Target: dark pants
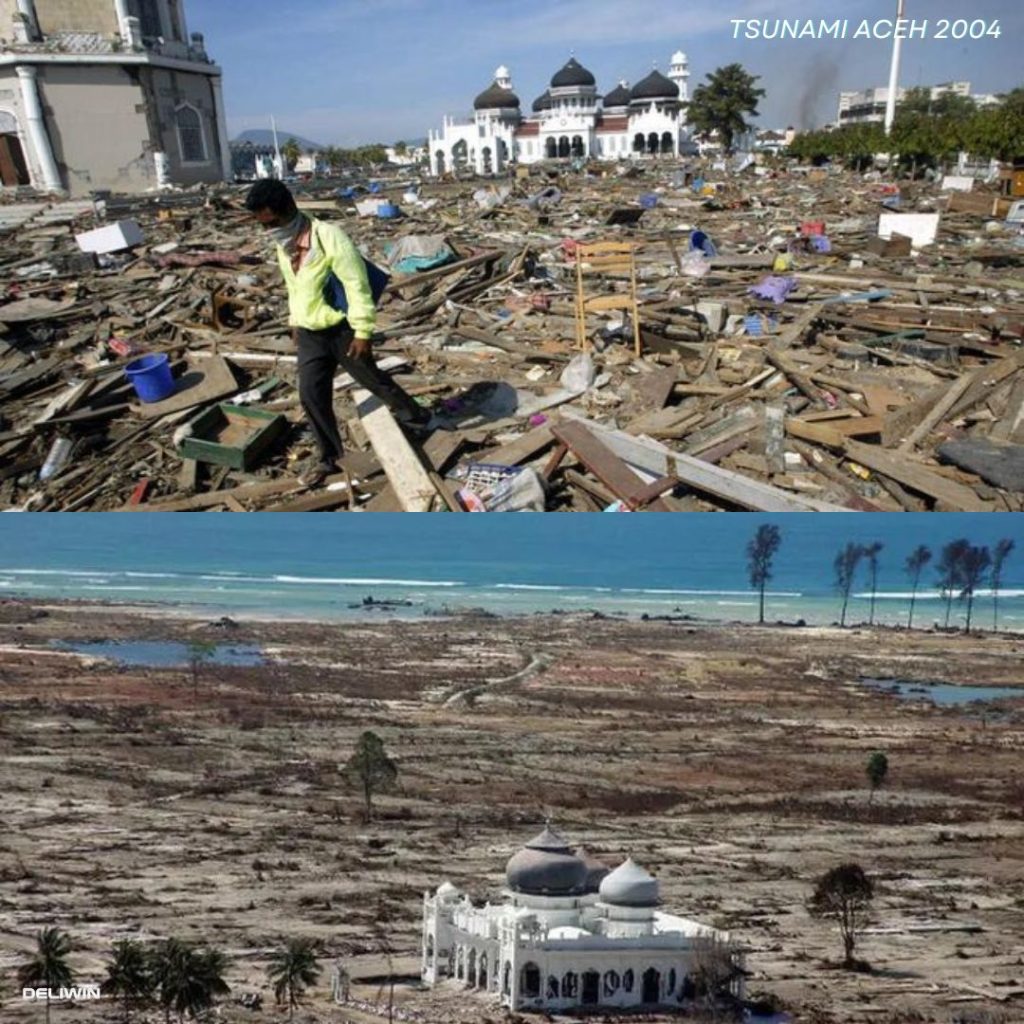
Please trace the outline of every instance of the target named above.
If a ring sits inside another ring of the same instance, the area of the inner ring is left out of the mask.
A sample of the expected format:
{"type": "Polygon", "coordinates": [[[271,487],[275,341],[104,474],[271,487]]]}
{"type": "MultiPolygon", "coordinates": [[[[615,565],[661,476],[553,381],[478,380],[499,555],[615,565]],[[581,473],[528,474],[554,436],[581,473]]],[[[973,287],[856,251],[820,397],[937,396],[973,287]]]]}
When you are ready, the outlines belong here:
{"type": "Polygon", "coordinates": [[[336,327],[320,331],[299,329],[297,333],[297,365],[300,401],[315,437],[323,463],[332,462],[341,456],[343,450],[333,406],[333,380],[339,366],[349,373],[360,386],[372,392],[402,421],[422,421],[427,418],[426,412],[387,374],[378,369],[370,353],[363,359],[348,354],[354,335],[348,324],[344,322],[336,327]]]}

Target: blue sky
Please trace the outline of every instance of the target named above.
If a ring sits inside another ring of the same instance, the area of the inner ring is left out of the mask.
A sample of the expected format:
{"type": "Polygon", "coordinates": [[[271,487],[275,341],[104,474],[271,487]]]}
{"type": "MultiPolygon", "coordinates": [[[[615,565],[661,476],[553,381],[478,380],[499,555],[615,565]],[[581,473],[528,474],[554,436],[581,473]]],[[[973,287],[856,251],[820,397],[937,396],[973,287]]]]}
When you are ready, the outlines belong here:
{"type": "MultiPolygon", "coordinates": [[[[622,76],[635,83],[656,63],[665,72],[672,52],[681,47],[691,59],[691,87],[718,66],[736,61],[760,76],[769,96],[761,104],[761,125],[774,127],[834,119],[838,91],[886,84],[891,43],[871,40],[734,40],[731,19],[750,18],[878,19],[894,16],[896,0],[815,0],[800,5],[784,0],[357,0],[186,0],[189,30],[204,32],[209,53],[224,68],[226,105],[231,136],[247,128],[268,127],[271,112],[284,129],[326,144],[350,145],[423,136],[447,114],[466,114],[501,62],[511,69],[514,87],[527,110],[571,52],[596,75],[599,90],[607,93],[622,76]]],[[[1024,83],[1020,52],[1024,36],[1024,5],[1018,0],[982,0],[966,6],[961,0],[907,0],[907,16],[929,21],[929,38],[905,42],[902,85],[967,79],[976,92],[1000,92],[1024,83]],[[1002,37],[962,41],[933,39],[939,18],[999,21],[1002,37]]]]}

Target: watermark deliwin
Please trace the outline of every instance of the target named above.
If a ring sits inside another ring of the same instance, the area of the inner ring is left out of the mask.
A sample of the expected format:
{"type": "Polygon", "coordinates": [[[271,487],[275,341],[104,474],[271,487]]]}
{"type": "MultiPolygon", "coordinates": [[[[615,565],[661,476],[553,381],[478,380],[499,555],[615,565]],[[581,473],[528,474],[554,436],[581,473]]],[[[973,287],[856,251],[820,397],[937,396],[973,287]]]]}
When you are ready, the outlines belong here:
{"type": "Polygon", "coordinates": [[[87,984],[73,987],[64,987],[53,989],[44,987],[36,988],[26,987],[22,989],[22,999],[26,1001],[46,1001],[57,1002],[98,1000],[102,998],[100,985],[87,984]]]}
{"type": "Polygon", "coordinates": [[[874,20],[824,19],[729,19],[733,29],[733,38],[760,41],[807,39],[818,41],[855,39],[884,40],[900,39],[969,40],[999,39],[1003,33],[1000,20],[976,19],[883,19],[874,20]]]}

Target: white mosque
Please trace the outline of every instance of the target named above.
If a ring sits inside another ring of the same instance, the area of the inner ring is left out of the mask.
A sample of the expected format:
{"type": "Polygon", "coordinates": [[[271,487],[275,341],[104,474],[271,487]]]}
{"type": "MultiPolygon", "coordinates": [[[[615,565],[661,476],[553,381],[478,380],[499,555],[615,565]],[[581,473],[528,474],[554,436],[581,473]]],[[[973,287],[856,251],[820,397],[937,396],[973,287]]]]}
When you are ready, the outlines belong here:
{"type": "Polygon", "coordinates": [[[574,852],[550,825],[508,860],[502,903],[479,907],[447,881],[423,896],[422,979],[431,987],[446,978],[499,998],[508,1009],[556,1011],[586,1006],[633,1007],[683,1003],[698,994],[697,960],[709,949],[727,950],[732,995],[743,998],[743,976],[741,956],[732,950],[728,934],[660,910],[659,883],[630,858],[613,871],[581,850],[574,852]]]}
{"type": "Polygon", "coordinates": [[[473,120],[445,117],[441,131],[428,133],[428,147],[431,173],[437,176],[455,168],[473,168],[479,175],[501,172],[512,161],[525,165],[546,159],[585,158],[613,160],[656,155],[678,156],[686,134],[685,104],[689,100],[688,81],[690,74],[687,56],[681,50],[672,55],[668,76],[655,69],[631,88],[624,80],[602,98],[598,93],[594,76],[573,57],[552,77],[549,88],[532,103],[532,114],[524,117],[507,68],[500,65],[490,86],[475,98],[473,120]]]}

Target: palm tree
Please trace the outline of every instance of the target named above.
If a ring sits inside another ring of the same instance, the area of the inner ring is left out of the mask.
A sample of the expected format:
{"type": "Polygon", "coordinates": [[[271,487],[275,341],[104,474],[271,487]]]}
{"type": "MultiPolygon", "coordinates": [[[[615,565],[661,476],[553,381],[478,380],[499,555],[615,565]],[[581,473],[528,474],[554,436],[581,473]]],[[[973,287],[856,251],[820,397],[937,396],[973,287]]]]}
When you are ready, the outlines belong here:
{"type": "Polygon", "coordinates": [[[290,137],[280,148],[280,152],[287,166],[289,171],[293,169],[301,156],[302,151],[299,143],[294,137],[290,137]]]}
{"type": "Polygon", "coordinates": [[[878,555],[884,546],[881,542],[874,542],[863,549],[863,554],[868,560],[870,587],[870,604],[869,625],[873,625],[874,619],[877,584],[878,560],[878,555]]]}
{"type": "Polygon", "coordinates": [[[70,936],[55,927],[47,927],[37,934],[37,948],[33,958],[21,966],[18,971],[19,986],[32,988],[45,987],[47,991],[46,1000],[46,1022],[50,1022],[51,1011],[50,990],[73,986],[74,973],[66,959],[72,948],[70,936]]]}
{"type": "Polygon", "coordinates": [[[172,938],[161,943],[152,955],[151,968],[155,986],[159,991],[159,998],[165,1012],[165,1020],[169,1022],[172,1009],[182,1021],[186,1013],[193,1016],[213,1005],[216,996],[227,994],[231,990],[222,978],[228,962],[224,954],[214,949],[199,950],[185,942],[172,938]]]}
{"type": "Polygon", "coordinates": [[[107,976],[103,984],[103,992],[115,997],[120,996],[123,1001],[125,1020],[129,1019],[131,1006],[146,1003],[153,996],[154,980],[150,972],[150,962],[143,944],[137,940],[122,940],[114,944],[111,958],[108,963],[107,976]]]}
{"type": "Polygon", "coordinates": [[[970,634],[973,602],[975,591],[982,582],[991,563],[991,556],[988,548],[983,546],[977,547],[971,545],[964,551],[961,561],[961,589],[958,600],[967,600],[966,627],[966,632],[970,634]]]}
{"type": "Polygon", "coordinates": [[[919,545],[906,560],[904,568],[906,573],[912,582],[912,594],[908,622],[908,629],[912,629],[914,607],[921,574],[926,564],[931,560],[932,554],[929,548],[923,545],[919,545]]]}
{"type": "Polygon", "coordinates": [[[1015,546],[1015,541],[1006,537],[997,542],[992,556],[991,585],[993,600],[993,631],[998,631],[998,608],[999,592],[1001,588],[1004,563],[1015,546]]]}
{"type": "Polygon", "coordinates": [[[842,599],[841,622],[841,627],[845,627],[845,621],[848,603],[857,567],[864,553],[864,549],[860,545],[850,542],[837,555],[834,561],[835,583],[836,588],[842,599]]]}
{"type": "Polygon", "coordinates": [[[942,595],[946,603],[946,611],[944,628],[948,629],[952,602],[955,593],[960,587],[962,572],[962,561],[964,553],[970,546],[966,539],[960,538],[949,543],[943,547],[939,560],[936,567],[938,574],[937,581],[942,595]]]}
{"type": "Polygon", "coordinates": [[[278,1004],[286,1002],[289,1008],[289,1020],[293,1019],[295,1007],[299,1004],[302,994],[307,987],[315,984],[321,972],[316,956],[318,944],[314,939],[291,939],[285,946],[274,954],[267,969],[268,979],[273,983],[275,998],[278,1004]]]}

